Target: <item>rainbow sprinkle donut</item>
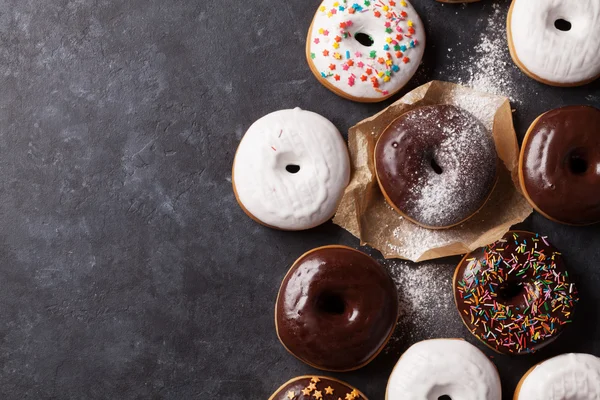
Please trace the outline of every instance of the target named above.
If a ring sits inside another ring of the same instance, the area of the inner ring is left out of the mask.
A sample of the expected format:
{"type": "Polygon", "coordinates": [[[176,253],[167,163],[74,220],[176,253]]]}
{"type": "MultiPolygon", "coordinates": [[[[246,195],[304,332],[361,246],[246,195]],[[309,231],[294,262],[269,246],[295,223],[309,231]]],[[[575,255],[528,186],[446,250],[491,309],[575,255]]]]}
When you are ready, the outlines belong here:
{"type": "Polygon", "coordinates": [[[508,354],[527,354],[538,350],[555,340],[565,325],[571,322],[573,312],[578,301],[578,292],[568,273],[561,254],[548,242],[547,238],[534,233],[513,231],[507,233],[501,240],[466,255],[457,267],[454,278],[454,293],[456,305],[465,324],[474,335],[484,343],[499,353],[508,354]]]}
{"type": "Polygon", "coordinates": [[[425,34],[420,18],[411,4],[404,0],[360,0],[356,1],[338,0],[325,0],[318,9],[308,34],[307,43],[307,56],[310,68],[322,84],[342,97],[361,102],[378,102],[390,97],[404,87],[417,70],[423,55],[425,42],[425,34]]]}

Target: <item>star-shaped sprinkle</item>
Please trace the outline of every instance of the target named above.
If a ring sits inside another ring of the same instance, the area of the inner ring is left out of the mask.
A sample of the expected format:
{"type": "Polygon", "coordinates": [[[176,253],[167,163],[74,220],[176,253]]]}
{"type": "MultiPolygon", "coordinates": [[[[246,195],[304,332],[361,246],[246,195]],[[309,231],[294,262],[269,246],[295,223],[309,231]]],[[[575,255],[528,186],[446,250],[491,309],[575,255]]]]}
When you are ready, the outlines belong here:
{"type": "Polygon", "coordinates": [[[313,392],[313,397],[315,397],[317,399],[322,399],[323,395],[322,397],[322,392],[320,391],[315,390],[314,394],[313,392]]]}
{"type": "Polygon", "coordinates": [[[293,391],[289,391],[287,394],[288,399],[290,399],[290,400],[294,398],[295,396],[295,392],[293,391]]]}
{"type": "Polygon", "coordinates": [[[334,393],[334,389],[330,386],[328,386],[328,387],[323,390],[325,390],[325,394],[328,395],[332,394],[334,393]]]}
{"type": "Polygon", "coordinates": [[[307,387],[308,388],[306,388],[302,390],[302,394],[305,396],[309,396],[312,390],[307,387]]]}
{"type": "Polygon", "coordinates": [[[351,393],[347,393],[345,399],[346,400],[353,400],[354,398],[354,397],[351,393]]]}
{"type": "Polygon", "coordinates": [[[359,397],[359,393],[356,389],[352,389],[354,390],[350,393],[352,394],[354,398],[359,397]]]}
{"type": "Polygon", "coordinates": [[[317,377],[312,377],[311,380],[311,382],[316,383],[320,382],[320,379],[317,377]]]}
{"type": "Polygon", "coordinates": [[[316,389],[316,384],[313,382],[311,382],[308,386],[308,387],[311,391],[316,389]]]}

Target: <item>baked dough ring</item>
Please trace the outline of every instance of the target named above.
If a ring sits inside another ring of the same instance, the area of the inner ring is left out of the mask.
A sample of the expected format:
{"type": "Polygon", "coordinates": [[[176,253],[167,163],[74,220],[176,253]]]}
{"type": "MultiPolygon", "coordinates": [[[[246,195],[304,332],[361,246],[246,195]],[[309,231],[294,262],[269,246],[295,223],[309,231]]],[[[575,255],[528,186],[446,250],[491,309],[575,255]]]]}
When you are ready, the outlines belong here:
{"type": "Polygon", "coordinates": [[[361,102],[380,102],[393,95],[405,86],[419,67],[425,49],[425,36],[424,27],[416,11],[407,0],[365,0],[348,2],[340,0],[324,0],[318,9],[308,33],[306,50],[308,63],[313,73],[322,84],[337,94],[348,99],[361,102]]]}
{"type": "Polygon", "coordinates": [[[445,396],[459,400],[501,400],[501,382],[497,371],[493,363],[476,347],[460,339],[435,339],[420,342],[409,348],[402,356],[396,365],[389,379],[386,394],[386,400],[437,400],[445,396]]]}
{"type": "Polygon", "coordinates": [[[242,209],[254,220],[269,227],[285,230],[304,230],[320,225],[332,217],[349,181],[350,173],[350,161],[345,141],[335,126],[325,118],[315,113],[296,108],[292,110],[283,110],[272,113],[256,121],[249,129],[240,143],[235,157],[232,174],[232,182],[235,195],[242,209]]]}
{"type": "Polygon", "coordinates": [[[535,366],[524,375],[515,391],[514,400],[547,400],[551,399],[564,400],[595,400],[600,398],[600,358],[587,354],[577,354],[573,353],[558,356],[545,361],[535,366]]]}
{"type": "Polygon", "coordinates": [[[578,0],[574,1],[554,0],[513,0],[508,16],[507,26],[509,46],[512,58],[520,69],[530,77],[546,84],[556,86],[579,86],[590,82],[600,77],[600,0],[578,0]]]}

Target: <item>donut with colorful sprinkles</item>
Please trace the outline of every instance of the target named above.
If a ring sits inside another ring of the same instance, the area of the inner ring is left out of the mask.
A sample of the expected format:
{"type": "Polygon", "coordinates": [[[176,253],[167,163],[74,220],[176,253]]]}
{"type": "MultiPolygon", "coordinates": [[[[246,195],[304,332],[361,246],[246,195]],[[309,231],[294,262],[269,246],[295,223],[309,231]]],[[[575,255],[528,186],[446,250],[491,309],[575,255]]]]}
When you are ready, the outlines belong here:
{"type": "Polygon", "coordinates": [[[459,264],[454,275],[454,295],[457,308],[466,326],[475,336],[492,349],[503,354],[527,354],[537,351],[554,341],[566,325],[572,322],[573,313],[579,300],[577,288],[570,277],[561,253],[549,243],[546,237],[534,233],[518,231],[509,231],[501,240],[467,254],[459,264]]]}
{"type": "Polygon", "coordinates": [[[342,97],[359,102],[379,102],[393,95],[405,86],[417,70],[424,52],[425,40],[424,27],[416,11],[407,0],[324,0],[318,9],[308,33],[306,50],[309,66],[319,81],[326,87],[342,97]]]}

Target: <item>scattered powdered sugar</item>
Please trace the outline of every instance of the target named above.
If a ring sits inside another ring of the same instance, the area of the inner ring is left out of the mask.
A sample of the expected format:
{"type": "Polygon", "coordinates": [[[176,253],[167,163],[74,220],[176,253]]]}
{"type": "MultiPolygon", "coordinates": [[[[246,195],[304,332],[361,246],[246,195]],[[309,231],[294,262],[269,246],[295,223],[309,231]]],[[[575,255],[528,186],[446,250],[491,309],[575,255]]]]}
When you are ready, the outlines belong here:
{"type": "Polygon", "coordinates": [[[506,36],[506,23],[507,13],[505,8],[497,3],[491,3],[492,12],[488,19],[485,27],[480,35],[478,44],[474,47],[475,54],[468,57],[465,62],[461,62],[460,67],[458,83],[485,92],[509,97],[513,101],[518,101],[516,97],[516,88],[510,74],[511,69],[516,68],[511,59],[506,36]]]}
{"type": "MultiPolygon", "coordinates": [[[[393,232],[393,237],[402,243],[403,256],[412,260],[417,260],[427,251],[431,249],[440,248],[455,242],[455,233],[449,230],[432,230],[421,227],[415,224],[412,224],[407,227],[396,227],[393,232]]],[[[388,242],[388,248],[393,251],[398,252],[397,246],[388,242]]]]}
{"type": "Polygon", "coordinates": [[[423,158],[423,164],[417,172],[418,178],[411,189],[412,195],[406,204],[406,214],[425,226],[442,227],[457,224],[472,215],[482,206],[493,187],[496,174],[496,151],[492,136],[475,117],[461,109],[449,105],[417,109],[405,120],[409,124],[413,124],[418,133],[433,145],[428,156],[423,158]],[[441,142],[436,143],[438,137],[442,138],[441,142]],[[439,121],[436,126],[432,121],[439,121]]]}
{"type": "Polygon", "coordinates": [[[398,289],[399,295],[400,315],[396,330],[385,352],[397,351],[407,347],[418,341],[434,338],[447,337],[462,337],[464,333],[464,328],[460,317],[454,303],[452,281],[453,275],[456,265],[448,262],[427,262],[416,264],[405,261],[389,261],[385,263],[398,289]]]}

